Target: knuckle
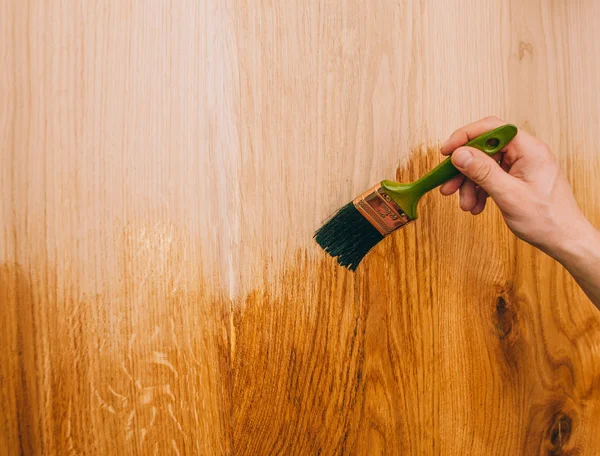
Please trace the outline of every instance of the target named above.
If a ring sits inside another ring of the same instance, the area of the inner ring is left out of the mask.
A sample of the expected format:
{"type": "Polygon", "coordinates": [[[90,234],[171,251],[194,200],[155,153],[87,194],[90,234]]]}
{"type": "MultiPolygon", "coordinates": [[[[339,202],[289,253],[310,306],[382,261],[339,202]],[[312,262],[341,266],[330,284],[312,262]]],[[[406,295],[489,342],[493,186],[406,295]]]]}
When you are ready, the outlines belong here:
{"type": "Polygon", "coordinates": [[[493,116],[488,116],[484,118],[484,120],[489,121],[503,122],[501,121],[503,120],[498,117],[496,116],[491,115],[493,116]]]}
{"type": "Polygon", "coordinates": [[[548,145],[542,141],[539,141],[539,146],[541,151],[548,157],[552,157],[553,155],[552,151],[548,145]]]}
{"type": "Polygon", "coordinates": [[[536,139],[536,146],[541,162],[554,165],[556,162],[556,158],[550,147],[542,141],[536,139]]]}
{"type": "Polygon", "coordinates": [[[457,129],[451,134],[451,137],[459,137],[463,136],[465,131],[465,127],[461,127],[457,129]]]}
{"type": "Polygon", "coordinates": [[[475,164],[472,174],[473,179],[480,183],[484,183],[489,181],[493,171],[491,165],[486,161],[480,162],[475,164]]]}

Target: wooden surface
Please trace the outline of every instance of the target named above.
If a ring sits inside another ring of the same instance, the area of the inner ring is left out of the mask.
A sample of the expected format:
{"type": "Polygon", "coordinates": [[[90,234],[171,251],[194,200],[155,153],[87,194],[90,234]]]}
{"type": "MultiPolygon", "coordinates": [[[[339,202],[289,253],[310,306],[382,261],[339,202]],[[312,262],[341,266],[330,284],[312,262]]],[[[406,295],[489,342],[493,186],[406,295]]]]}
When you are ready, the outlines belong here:
{"type": "Polygon", "coordinates": [[[422,202],[420,220],[382,242],[353,274],[336,266],[311,240],[312,232],[338,207],[382,178],[413,179],[440,160],[435,146],[460,125],[489,114],[502,116],[544,139],[561,159],[584,212],[600,227],[599,1],[396,1],[100,0],[95,2],[0,0],[0,454],[52,455],[189,454],[323,455],[340,454],[431,455],[600,454],[600,315],[560,266],[517,240],[506,230],[495,207],[475,218],[461,212],[455,201],[433,193],[422,202]]]}

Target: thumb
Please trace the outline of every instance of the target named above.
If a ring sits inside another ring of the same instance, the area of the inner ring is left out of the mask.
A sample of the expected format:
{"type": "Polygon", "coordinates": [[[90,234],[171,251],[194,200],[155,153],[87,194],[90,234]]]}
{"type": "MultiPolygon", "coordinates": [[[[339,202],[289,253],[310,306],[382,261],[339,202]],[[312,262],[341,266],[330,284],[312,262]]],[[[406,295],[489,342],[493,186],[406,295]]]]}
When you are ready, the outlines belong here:
{"type": "Polygon", "coordinates": [[[515,179],[503,170],[494,159],[477,149],[470,147],[460,147],[452,153],[451,158],[453,165],[463,174],[485,190],[493,199],[501,198],[508,193],[506,192],[515,187],[515,179]]]}

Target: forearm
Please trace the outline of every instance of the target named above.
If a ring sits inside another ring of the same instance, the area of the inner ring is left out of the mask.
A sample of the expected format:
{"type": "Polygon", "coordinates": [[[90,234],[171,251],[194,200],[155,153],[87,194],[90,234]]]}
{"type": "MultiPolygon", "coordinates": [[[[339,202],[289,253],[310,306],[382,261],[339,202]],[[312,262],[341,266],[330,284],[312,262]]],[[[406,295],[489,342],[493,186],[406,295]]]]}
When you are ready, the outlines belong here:
{"type": "Polygon", "coordinates": [[[559,245],[551,254],[555,258],[567,269],[595,306],[600,310],[600,231],[596,229],[590,224],[586,223],[582,228],[578,236],[559,245]]]}

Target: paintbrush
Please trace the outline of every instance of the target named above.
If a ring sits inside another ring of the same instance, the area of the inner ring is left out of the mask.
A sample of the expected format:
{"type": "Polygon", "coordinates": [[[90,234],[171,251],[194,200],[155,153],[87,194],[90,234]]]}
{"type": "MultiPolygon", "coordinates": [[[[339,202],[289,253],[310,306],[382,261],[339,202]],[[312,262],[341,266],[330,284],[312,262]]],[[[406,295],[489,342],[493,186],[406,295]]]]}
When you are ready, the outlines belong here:
{"type": "MultiPolygon", "coordinates": [[[[385,180],[365,192],[343,207],[315,232],[314,237],[317,242],[327,253],[336,258],[339,264],[354,271],[367,253],[386,236],[418,218],[417,205],[422,196],[460,173],[448,157],[432,170],[414,182],[406,184],[385,180]]],[[[513,125],[508,124],[481,135],[470,141],[466,145],[480,150],[491,156],[501,151],[517,134],[517,128],[513,125]]]]}

